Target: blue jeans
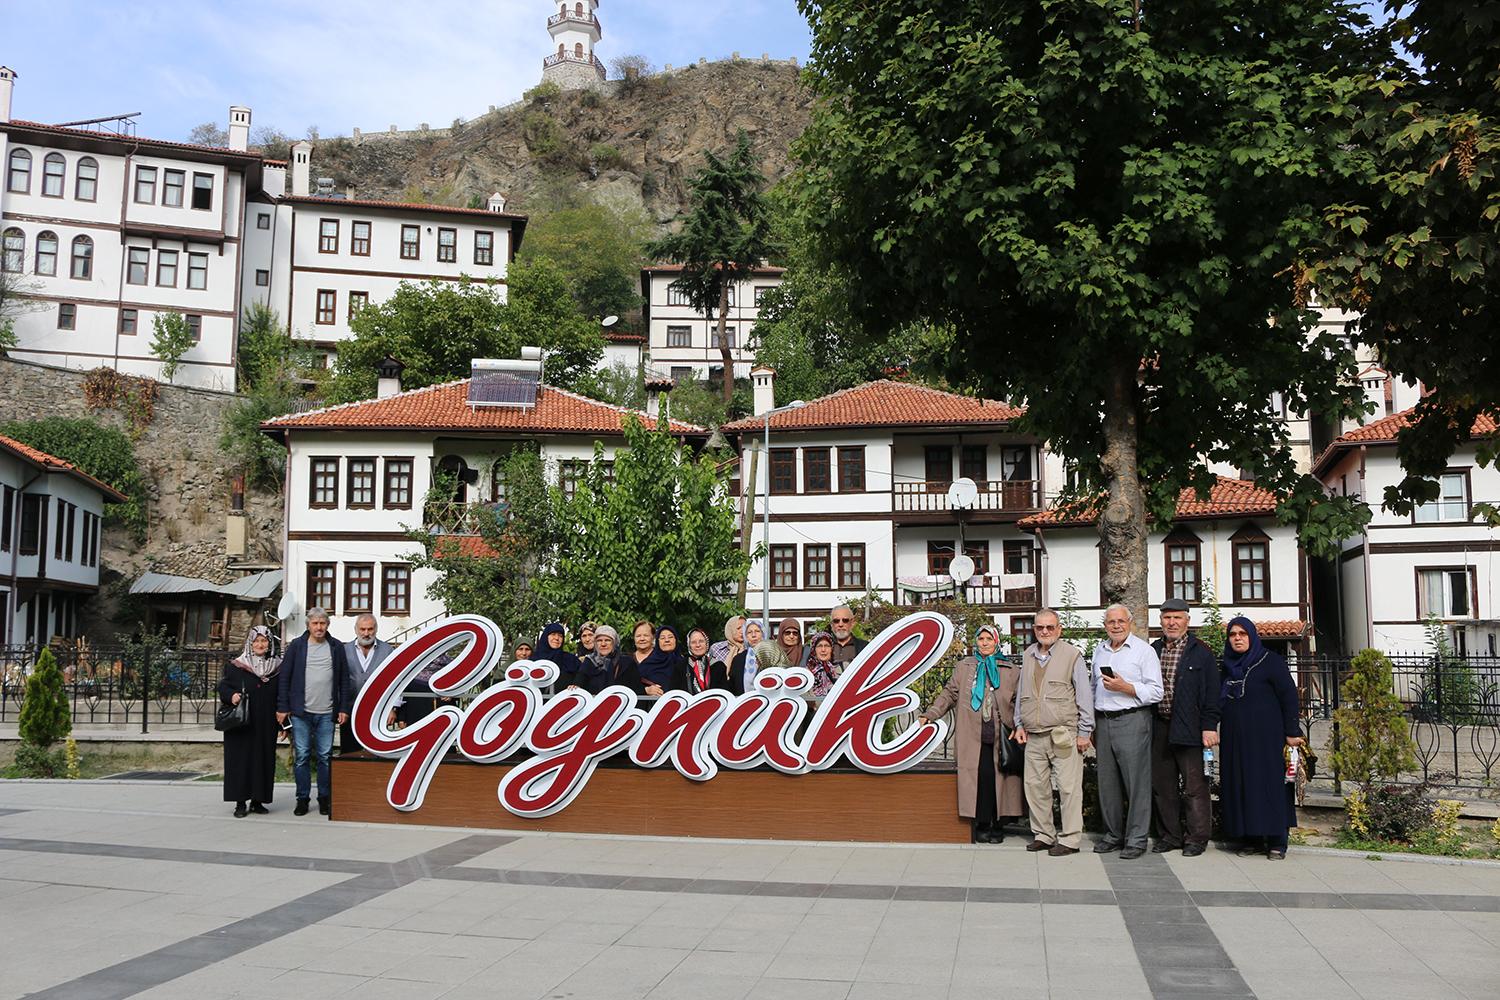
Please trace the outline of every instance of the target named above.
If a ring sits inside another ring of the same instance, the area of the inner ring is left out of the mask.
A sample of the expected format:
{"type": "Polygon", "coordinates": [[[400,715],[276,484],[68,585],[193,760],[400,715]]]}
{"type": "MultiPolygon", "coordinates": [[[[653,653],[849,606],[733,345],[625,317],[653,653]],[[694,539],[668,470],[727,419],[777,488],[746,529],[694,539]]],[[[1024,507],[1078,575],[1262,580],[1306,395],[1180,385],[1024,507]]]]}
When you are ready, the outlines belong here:
{"type": "Polygon", "coordinates": [[[327,714],[291,715],[295,759],[294,764],[294,775],[297,799],[306,799],[310,797],[310,776],[309,757],[316,744],[318,799],[330,798],[331,792],[330,765],[334,728],[333,715],[327,714]]]}

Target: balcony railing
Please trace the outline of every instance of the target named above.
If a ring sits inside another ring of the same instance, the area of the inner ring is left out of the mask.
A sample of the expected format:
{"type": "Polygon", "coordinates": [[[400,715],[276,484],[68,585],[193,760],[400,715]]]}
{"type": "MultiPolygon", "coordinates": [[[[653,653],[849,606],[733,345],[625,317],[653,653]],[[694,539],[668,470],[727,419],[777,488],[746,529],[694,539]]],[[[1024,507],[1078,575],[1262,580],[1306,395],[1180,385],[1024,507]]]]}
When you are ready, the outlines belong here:
{"type": "MultiPolygon", "coordinates": [[[[1002,575],[977,575],[962,588],[963,598],[969,604],[1018,609],[1033,609],[1038,605],[1035,574],[1006,574],[1002,575]]],[[[902,605],[919,605],[931,600],[953,600],[959,589],[947,574],[921,577],[897,577],[897,587],[902,605]]]]}
{"type": "Polygon", "coordinates": [[[547,23],[549,28],[557,24],[565,22],[577,22],[591,25],[602,34],[602,28],[594,15],[587,13],[581,14],[571,11],[564,11],[556,15],[550,16],[547,23]]]}
{"type": "Polygon", "coordinates": [[[606,69],[601,61],[591,53],[584,56],[580,56],[565,52],[550,55],[544,58],[544,69],[562,63],[575,63],[583,65],[591,65],[597,72],[601,80],[606,78],[606,69]]]}
{"type": "MultiPolygon", "coordinates": [[[[978,481],[978,495],[973,505],[965,509],[972,511],[1036,511],[1041,509],[1041,490],[1039,481],[1030,480],[978,481]]],[[[894,508],[896,512],[947,512],[951,507],[946,493],[951,483],[935,481],[931,482],[907,482],[894,484],[894,508]]]]}

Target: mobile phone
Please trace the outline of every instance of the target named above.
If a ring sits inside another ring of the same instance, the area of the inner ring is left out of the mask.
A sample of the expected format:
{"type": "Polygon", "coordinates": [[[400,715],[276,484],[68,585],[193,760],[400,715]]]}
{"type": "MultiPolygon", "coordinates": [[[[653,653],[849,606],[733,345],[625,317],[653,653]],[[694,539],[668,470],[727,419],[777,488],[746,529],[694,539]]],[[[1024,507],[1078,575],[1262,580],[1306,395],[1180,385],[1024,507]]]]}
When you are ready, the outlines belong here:
{"type": "Polygon", "coordinates": [[[1111,678],[1115,678],[1115,673],[1111,667],[1107,665],[1101,666],[1100,671],[1103,676],[1111,678]]]}

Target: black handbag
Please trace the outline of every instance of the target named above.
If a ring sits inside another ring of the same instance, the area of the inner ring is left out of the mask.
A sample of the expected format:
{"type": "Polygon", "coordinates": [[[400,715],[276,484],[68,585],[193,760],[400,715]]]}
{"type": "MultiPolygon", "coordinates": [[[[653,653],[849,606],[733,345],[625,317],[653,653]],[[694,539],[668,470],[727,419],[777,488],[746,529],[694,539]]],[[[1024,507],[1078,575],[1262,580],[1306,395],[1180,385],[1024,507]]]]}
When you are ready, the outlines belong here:
{"type": "Polygon", "coordinates": [[[216,713],[214,727],[218,732],[229,732],[249,726],[248,697],[242,696],[238,704],[221,704],[216,713]]]}
{"type": "Polygon", "coordinates": [[[997,742],[997,766],[1001,774],[1008,776],[1021,776],[1024,772],[1025,746],[1017,742],[1014,737],[1015,730],[1001,723],[1001,728],[1004,738],[997,742]]]}

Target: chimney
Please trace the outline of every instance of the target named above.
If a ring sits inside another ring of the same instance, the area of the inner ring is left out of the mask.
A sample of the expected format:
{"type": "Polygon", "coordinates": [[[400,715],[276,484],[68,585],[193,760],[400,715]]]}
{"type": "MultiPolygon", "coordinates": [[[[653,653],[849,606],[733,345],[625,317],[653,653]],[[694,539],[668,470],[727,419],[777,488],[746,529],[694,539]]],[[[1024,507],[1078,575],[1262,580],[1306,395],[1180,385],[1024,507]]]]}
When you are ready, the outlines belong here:
{"type": "Polygon", "coordinates": [[[225,554],[232,558],[242,558],[248,553],[248,517],[244,507],[245,475],[237,472],[232,481],[231,510],[226,513],[225,538],[225,554]]]}
{"type": "Polygon", "coordinates": [[[377,390],[377,399],[383,399],[402,393],[401,375],[406,365],[388,355],[376,367],[378,377],[377,390]]]}
{"type": "Polygon", "coordinates": [[[759,416],[774,407],[774,382],[775,370],[766,366],[757,366],[750,372],[753,384],[753,409],[754,415],[759,416]]]}
{"type": "Polygon", "coordinates": [[[248,147],[251,116],[251,109],[243,106],[232,106],[229,113],[228,148],[235,151],[247,151],[248,147]]]}
{"type": "Polygon", "coordinates": [[[487,200],[486,205],[487,210],[491,212],[504,212],[507,201],[506,197],[498,191],[491,194],[487,200]]]}
{"type": "Polygon", "coordinates": [[[292,147],[292,186],[291,195],[298,197],[305,197],[309,195],[310,189],[310,154],[314,147],[310,142],[304,140],[299,142],[292,147]]]}
{"type": "MultiPolygon", "coordinates": [[[[675,384],[675,380],[670,377],[651,373],[645,378],[646,404],[646,414],[651,418],[655,419],[667,415],[662,412],[663,397],[668,397],[675,384]]],[[[667,408],[669,413],[669,400],[667,408]]]]}
{"type": "Polygon", "coordinates": [[[0,122],[9,122],[11,118],[12,95],[14,83],[17,76],[16,72],[8,67],[0,66],[0,122]]]}

